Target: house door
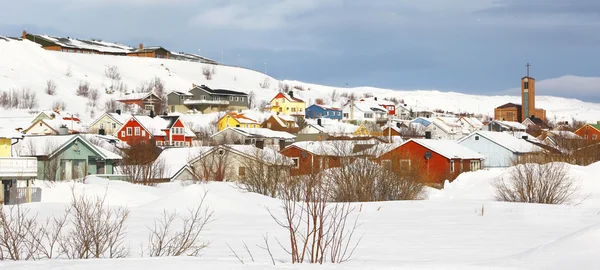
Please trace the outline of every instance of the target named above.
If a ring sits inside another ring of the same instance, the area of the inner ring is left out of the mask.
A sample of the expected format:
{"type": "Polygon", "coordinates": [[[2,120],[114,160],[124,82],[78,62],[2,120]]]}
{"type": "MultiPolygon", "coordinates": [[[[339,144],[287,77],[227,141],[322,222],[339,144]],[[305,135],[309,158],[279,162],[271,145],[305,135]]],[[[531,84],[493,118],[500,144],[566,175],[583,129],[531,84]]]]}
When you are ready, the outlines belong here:
{"type": "Polygon", "coordinates": [[[95,173],[100,174],[105,174],[105,162],[103,161],[98,161],[97,164],[97,172],[95,173]]]}
{"type": "Polygon", "coordinates": [[[72,179],[72,161],[70,160],[61,160],[60,163],[60,172],[61,172],[60,176],[60,180],[65,180],[72,179]]]}
{"type": "Polygon", "coordinates": [[[86,174],[86,160],[73,160],[72,162],[73,166],[72,171],[72,175],[73,179],[83,178],[86,174]]]}

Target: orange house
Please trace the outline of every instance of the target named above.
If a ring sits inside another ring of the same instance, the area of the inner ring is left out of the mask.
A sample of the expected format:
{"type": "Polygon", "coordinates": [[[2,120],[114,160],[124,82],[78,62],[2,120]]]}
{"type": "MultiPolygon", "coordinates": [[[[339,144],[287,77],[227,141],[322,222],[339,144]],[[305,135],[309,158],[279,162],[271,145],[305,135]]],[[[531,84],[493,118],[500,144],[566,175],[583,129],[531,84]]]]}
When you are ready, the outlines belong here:
{"type": "Polygon", "coordinates": [[[378,161],[384,167],[390,168],[392,171],[401,173],[406,167],[415,166],[419,166],[423,174],[427,176],[428,183],[436,185],[443,185],[445,180],[453,180],[462,172],[472,171],[480,169],[484,157],[478,153],[458,144],[454,141],[448,140],[412,139],[399,146],[379,156],[378,161]]]}
{"type": "Polygon", "coordinates": [[[584,126],[575,131],[574,133],[578,135],[585,140],[590,143],[593,143],[600,142],[600,121],[596,124],[587,124],[584,126]]]}
{"type": "Polygon", "coordinates": [[[159,58],[168,59],[170,56],[170,52],[162,47],[158,46],[152,47],[145,47],[141,42],[138,49],[127,53],[127,56],[143,57],[152,58],[159,58]]]}

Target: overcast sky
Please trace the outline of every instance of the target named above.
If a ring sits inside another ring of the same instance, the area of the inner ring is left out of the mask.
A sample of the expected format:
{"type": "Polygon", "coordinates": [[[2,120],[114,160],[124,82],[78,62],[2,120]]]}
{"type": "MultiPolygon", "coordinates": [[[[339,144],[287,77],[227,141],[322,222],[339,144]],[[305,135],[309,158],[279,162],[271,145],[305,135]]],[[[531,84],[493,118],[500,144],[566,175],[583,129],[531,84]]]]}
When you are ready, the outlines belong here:
{"type": "Polygon", "coordinates": [[[600,61],[600,1],[589,0],[292,0],[20,0],[3,2],[0,11],[0,35],[17,36],[25,26],[32,32],[83,38],[99,38],[135,46],[141,42],[149,46],[160,45],[170,50],[199,53],[221,62],[223,49],[223,62],[262,70],[279,79],[291,79],[314,83],[341,86],[371,86],[403,90],[426,89],[484,94],[518,93],[519,81],[525,74],[525,63],[531,62],[531,75],[538,80],[537,92],[541,95],[558,95],[600,102],[600,61]]]}

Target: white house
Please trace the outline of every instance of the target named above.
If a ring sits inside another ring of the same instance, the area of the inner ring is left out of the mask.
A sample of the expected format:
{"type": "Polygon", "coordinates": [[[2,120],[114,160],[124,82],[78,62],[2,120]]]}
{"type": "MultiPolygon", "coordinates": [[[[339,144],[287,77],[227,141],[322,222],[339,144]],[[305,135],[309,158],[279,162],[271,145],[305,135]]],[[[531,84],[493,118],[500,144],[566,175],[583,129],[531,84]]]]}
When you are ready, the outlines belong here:
{"type": "Polygon", "coordinates": [[[501,132],[525,132],[527,128],[526,126],[521,123],[517,122],[507,121],[494,120],[490,122],[483,128],[483,130],[501,132]]]}
{"type": "Polygon", "coordinates": [[[109,113],[107,112],[101,115],[92,122],[89,126],[89,132],[92,133],[101,134],[101,131],[103,131],[103,135],[115,135],[115,134],[127,120],[129,120],[132,116],[131,114],[127,114],[121,113],[121,110],[117,110],[117,112],[113,113],[109,113]]]}
{"type": "Polygon", "coordinates": [[[375,122],[379,120],[387,119],[388,115],[388,110],[376,103],[371,102],[367,101],[361,102],[351,102],[345,105],[342,110],[343,114],[343,120],[348,121],[356,121],[360,122],[364,121],[375,122]]]}
{"type": "Polygon", "coordinates": [[[430,134],[432,139],[451,140],[455,140],[463,137],[462,127],[459,123],[453,122],[444,122],[443,120],[436,118],[430,124],[425,127],[425,135],[430,134]]]}
{"type": "Polygon", "coordinates": [[[229,127],[211,136],[211,139],[220,144],[235,144],[254,145],[259,148],[270,147],[277,149],[282,149],[286,146],[294,142],[297,137],[287,132],[270,130],[266,128],[235,128],[229,127]]]}
{"type": "Polygon", "coordinates": [[[325,133],[334,136],[351,136],[355,134],[360,127],[349,123],[345,123],[334,119],[322,118],[317,119],[306,119],[307,124],[305,128],[304,128],[297,133],[302,134],[321,134],[325,133]]]}
{"type": "Polygon", "coordinates": [[[508,133],[487,131],[477,131],[466,136],[458,141],[458,144],[477,152],[483,155],[485,158],[484,168],[505,167],[511,166],[514,159],[522,155],[537,152],[543,151],[543,149],[523,139],[517,138],[508,133]]]}

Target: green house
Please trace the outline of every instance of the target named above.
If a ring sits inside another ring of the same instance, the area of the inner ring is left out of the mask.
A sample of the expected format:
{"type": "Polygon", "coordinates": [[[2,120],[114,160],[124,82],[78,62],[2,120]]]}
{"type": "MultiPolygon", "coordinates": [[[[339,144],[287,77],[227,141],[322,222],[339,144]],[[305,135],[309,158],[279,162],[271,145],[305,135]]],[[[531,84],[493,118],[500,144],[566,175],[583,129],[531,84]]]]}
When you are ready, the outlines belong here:
{"type": "Polygon", "coordinates": [[[14,146],[13,150],[16,155],[24,157],[36,157],[38,161],[38,179],[49,180],[68,180],[81,178],[87,175],[112,175],[114,171],[114,167],[118,161],[122,159],[119,155],[112,152],[104,147],[98,145],[111,146],[109,143],[100,139],[95,139],[93,144],[83,135],[58,135],[54,136],[28,136],[14,146]]]}

